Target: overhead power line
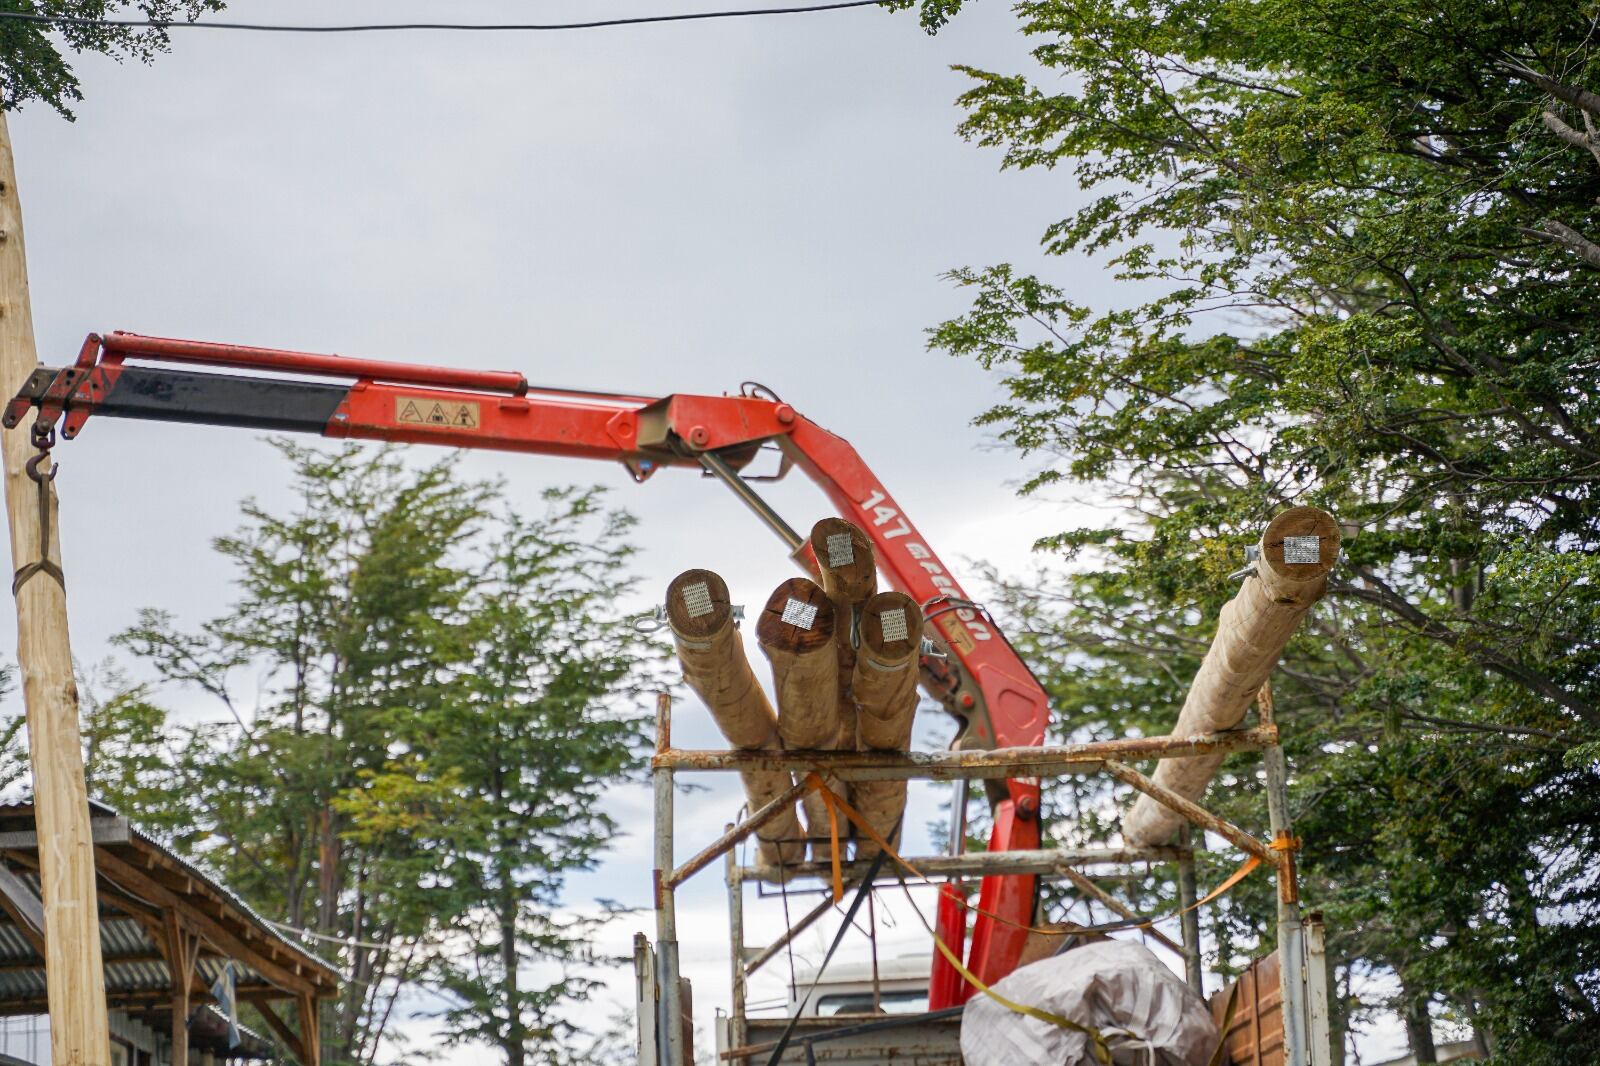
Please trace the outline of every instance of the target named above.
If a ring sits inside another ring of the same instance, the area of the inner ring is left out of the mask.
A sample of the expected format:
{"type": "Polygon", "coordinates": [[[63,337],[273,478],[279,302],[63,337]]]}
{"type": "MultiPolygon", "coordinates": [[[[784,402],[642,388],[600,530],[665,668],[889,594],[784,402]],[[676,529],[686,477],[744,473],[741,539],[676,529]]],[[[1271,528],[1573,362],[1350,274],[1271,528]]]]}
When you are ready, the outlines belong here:
{"type": "Polygon", "coordinates": [[[447,23],[425,22],[324,25],[295,25],[208,21],[172,21],[152,19],[100,19],[21,12],[0,12],[0,19],[45,25],[99,28],[131,28],[232,30],[252,32],[334,34],[409,31],[487,32],[563,31],[680,22],[815,13],[882,5],[882,0],[843,0],[839,2],[784,7],[694,12],[554,23],[447,23]]]}

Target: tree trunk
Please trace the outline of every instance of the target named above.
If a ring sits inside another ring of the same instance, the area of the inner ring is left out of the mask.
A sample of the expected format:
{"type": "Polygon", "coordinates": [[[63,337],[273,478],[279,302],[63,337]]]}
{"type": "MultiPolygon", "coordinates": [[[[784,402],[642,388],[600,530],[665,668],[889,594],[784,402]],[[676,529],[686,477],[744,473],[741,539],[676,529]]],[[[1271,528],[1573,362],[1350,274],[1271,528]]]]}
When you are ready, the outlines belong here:
{"type": "Polygon", "coordinates": [[[506,1045],[508,1066],[525,1066],[526,1057],[525,1040],[521,1016],[517,950],[516,905],[514,900],[507,898],[502,900],[500,919],[501,943],[500,947],[501,963],[504,971],[503,984],[508,1019],[506,1045]]]}
{"type": "Polygon", "coordinates": [[[1415,993],[1403,982],[1402,986],[1405,1004],[1403,1014],[1409,1047],[1418,1066],[1437,1063],[1437,1051],[1433,1036],[1427,995],[1415,993]]]}

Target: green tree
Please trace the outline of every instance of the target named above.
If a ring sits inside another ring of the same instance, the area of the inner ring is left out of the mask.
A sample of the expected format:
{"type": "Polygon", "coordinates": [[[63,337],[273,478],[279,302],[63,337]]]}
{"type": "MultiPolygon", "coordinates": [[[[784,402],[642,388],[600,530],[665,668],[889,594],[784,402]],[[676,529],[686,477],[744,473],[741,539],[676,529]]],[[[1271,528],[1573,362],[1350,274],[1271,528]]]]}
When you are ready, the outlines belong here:
{"type": "Polygon", "coordinates": [[[97,52],[120,59],[131,58],[146,62],[170,48],[168,30],[160,25],[146,27],[104,24],[117,18],[161,22],[193,22],[205,13],[223,10],[224,0],[51,0],[46,4],[27,0],[8,0],[0,5],[0,108],[14,111],[33,99],[47,104],[64,117],[72,119],[71,104],[83,98],[78,81],[64,52],[97,52]]]}
{"type": "Polygon", "coordinates": [[[636,710],[651,653],[634,628],[612,606],[633,584],[626,570],[633,551],[624,540],[632,519],[602,510],[597,491],[548,492],[546,514],[535,521],[504,515],[489,546],[488,565],[478,577],[470,625],[476,648],[471,675],[461,680],[465,701],[395,716],[386,726],[407,754],[393,761],[348,805],[356,834],[378,840],[397,835],[426,860],[433,886],[418,898],[444,925],[443,942],[432,958],[430,977],[457,1002],[444,1015],[449,1040],[495,1045],[510,1066],[552,1061],[578,1031],[562,1011],[593,985],[567,967],[594,961],[587,944],[598,921],[555,917],[566,873],[589,868],[618,827],[601,807],[608,785],[635,765],[642,742],[636,710]],[[529,974],[538,963],[555,964],[561,976],[535,984],[529,974]]]}
{"type": "Polygon", "coordinates": [[[189,740],[183,731],[171,729],[166,711],[154,701],[151,685],[131,683],[121,669],[110,658],[90,668],[77,671],[86,786],[90,797],[110,805],[143,830],[154,832],[170,842],[184,841],[193,828],[194,808],[188,799],[188,783],[182,770],[189,756],[180,746],[189,740]]]}
{"type": "MultiPolygon", "coordinates": [[[[30,771],[26,748],[26,721],[25,714],[20,708],[0,720],[0,796],[12,796],[28,777],[30,771]]],[[[0,666],[0,699],[7,699],[15,691],[15,676],[13,666],[0,666]]]]}
{"type": "Polygon", "coordinates": [[[625,519],[597,512],[593,494],[564,495],[568,512],[545,523],[518,519],[493,485],[459,478],[454,456],[420,469],[406,465],[395,450],[316,450],[281,444],[294,472],[294,506],[279,513],[247,501],[242,529],[216,544],[237,566],[238,590],[233,608],[191,633],[151,610],[119,640],[165,678],[210,693],[227,717],[188,730],[184,771],[198,820],[191,849],[259,909],[311,934],[315,946],[335,954],[350,979],[325,1025],[324,1052],[331,1063],[370,1063],[397,1038],[389,1024],[402,998],[437,980],[453,952],[472,952],[459,924],[477,916],[459,908],[465,848],[490,846],[491,817],[481,814],[481,773],[494,744],[480,732],[504,726],[509,736],[543,727],[555,768],[516,762],[548,754],[532,739],[504,749],[503,771],[518,776],[516,803],[528,803],[523,782],[545,774],[552,786],[583,778],[565,813],[573,829],[519,823],[509,808],[505,832],[528,831],[531,849],[516,870],[548,887],[525,902],[525,927],[537,925],[536,901],[554,906],[563,870],[583,867],[604,842],[584,798],[634,758],[622,727],[576,698],[581,678],[551,679],[552,697],[532,704],[511,698],[514,688],[542,681],[495,671],[519,634],[544,633],[552,643],[538,663],[595,671],[601,685],[624,687],[615,602],[600,590],[621,591],[625,519]],[[579,528],[601,548],[586,557],[587,538],[556,551],[553,531],[579,528]],[[520,570],[506,552],[547,546],[520,570]],[[584,572],[570,579],[539,570],[569,563],[584,572]],[[611,747],[585,746],[590,723],[611,747]],[[562,598],[579,589],[596,593],[580,602],[562,598]]]}
{"type": "MultiPolygon", "coordinates": [[[[1068,730],[1110,734],[1167,729],[1243,553],[1271,513],[1292,502],[1325,505],[1351,530],[1329,602],[1289,649],[1278,682],[1311,898],[1329,906],[1345,973],[1390,972],[1403,988],[1395,1000],[1425,1056],[1430,1021],[1475,1023],[1501,1062],[1583,1062],[1596,1058],[1600,987],[1594,739],[1600,728],[1600,338],[1591,310],[1600,291],[1600,179],[1593,12],[1551,3],[1027,0],[1015,6],[1038,68],[1025,74],[967,69],[965,136],[1002,152],[1005,166],[1066,168],[1090,197],[1043,232],[1046,253],[1098,257],[1147,300],[1129,307],[1085,307],[1062,285],[1000,265],[951,275],[973,294],[972,310],[932,331],[933,346],[993,368],[1009,395],[980,418],[1035,463],[1028,490],[1108,493],[1120,508],[1112,527],[1064,531],[1042,544],[1065,558],[1048,595],[1018,586],[1007,597],[1068,730]]],[[[1271,935],[1266,898],[1248,889],[1216,913],[1221,962],[1271,935]]],[[[1227,763],[1212,800],[1247,824],[1262,818],[1248,759],[1227,763]]],[[[1058,833],[1111,829],[1095,797],[1057,797],[1058,833]]],[[[960,9],[959,0],[917,4],[931,30],[960,9]]]]}
{"type": "MultiPolygon", "coordinates": [[[[169,840],[181,838],[192,825],[192,810],[185,801],[186,787],[181,769],[186,753],[173,745],[182,737],[170,727],[165,711],[152,700],[150,686],[131,683],[110,658],[91,667],[76,669],[86,782],[90,798],[108,804],[143,829],[152,831],[169,840]]],[[[31,793],[31,769],[28,752],[25,714],[20,709],[0,726],[0,790],[13,800],[31,793]]],[[[12,695],[12,667],[0,668],[0,699],[12,695]]]]}

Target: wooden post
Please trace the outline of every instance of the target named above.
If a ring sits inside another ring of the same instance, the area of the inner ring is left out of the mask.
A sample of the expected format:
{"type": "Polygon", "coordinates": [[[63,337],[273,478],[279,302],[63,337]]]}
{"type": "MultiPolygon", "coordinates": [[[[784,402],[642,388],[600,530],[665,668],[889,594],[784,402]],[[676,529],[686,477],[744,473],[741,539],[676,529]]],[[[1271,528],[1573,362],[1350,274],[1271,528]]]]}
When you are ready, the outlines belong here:
{"type": "MultiPolygon", "coordinates": [[[[47,991],[53,1062],[59,1066],[109,1066],[110,1055],[93,852],[64,589],[48,572],[35,572],[17,591],[18,657],[27,712],[45,917],[47,991]]],[[[27,277],[21,213],[8,127],[0,114],[0,384],[9,400],[37,365],[27,277]]],[[[31,413],[16,430],[0,435],[14,570],[44,558],[60,560],[58,538],[41,545],[38,486],[24,471],[34,451],[29,438],[34,419],[31,413]]],[[[52,489],[46,494],[54,531],[55,496],[52,489]]]]}
{"type": "MultiPolygon", "coordinates": [[[[1326,590],[1328,573],[1339,555],[1340,534],[1334,517],[1315,507],[1293,507],[1274,518],[1262,536],[1259,555],[1236,595],[1222,608],[1215,637],[1195,677],[1172,732],[1175,736],[1231,730],[1243,720],[1247,707],[1274,669],[1290,636],[1326,590]]],[[[1183,817],[1147,795],[1137,800],[1121,822],[1123,839],[1133,846],[1159,846],[1171,840],[1183,823],[1183,817]]],[[[1214,754],[1162,761],[1153,776],[1156,783],[1191,801],[1201,797],[1226,756],[1214,754]]]]}
{"type": "Polygon", "coordinates": [[[189,1017],[192,1009],[191,988],[199,942],[183,928],[174,910],[167,909],[164,916],[166,951],[172,991],[171,1026],[171,1060],[174,1066],[187,1066],[189,1059],[189,1017]]]}
{"type": "MultiPolygon", "coordinates": [[[[847,716],[840,700],[839,655],[835,641],[836,618],[831,600],[821,587],[804,578],[792,578],[779,585],[764,606],[756,627],[757,642],[771,663],[778,706],[777,717],[779,732],[785,748],[830,751],[854,749],[855,734],[853,715],[847,716]]],[[[832,855],[829,811],[818,793],[809,792],[801,799],[813,862],[828,862],[832,855]]],[[[839,793],[843,785],[829,774],[822,777],[829,788],[839,793]]],[[[847,824],[837,827],[842,837],[850,831],[847,824]]]]}
{"type": "MultiPolygon", "coordinates": [[[[853,665],[851,691],[856,711],[858,745],[861,749],[908,750],[918,701],[918,666],[923,618],[915,601],[902,593],[890,591],[874,595],[858,609],[859,644],[853,665]]],[[[849,788],[851,802],[879,835],[894,844],[907,801],[908,781],[851,781],[849,788]]],[[[858,839],[856,859],[870,859],[880,850],[875,841],[858,839]]]]}
{"type": "Polygon", "coordinates": [[[301,992],[297,998],[297,1012],[300,1029],[303,1052],[302,1060],[303,1066],[321,1066],[321,1019],[320,1004],[314,994],[301,992]]]}

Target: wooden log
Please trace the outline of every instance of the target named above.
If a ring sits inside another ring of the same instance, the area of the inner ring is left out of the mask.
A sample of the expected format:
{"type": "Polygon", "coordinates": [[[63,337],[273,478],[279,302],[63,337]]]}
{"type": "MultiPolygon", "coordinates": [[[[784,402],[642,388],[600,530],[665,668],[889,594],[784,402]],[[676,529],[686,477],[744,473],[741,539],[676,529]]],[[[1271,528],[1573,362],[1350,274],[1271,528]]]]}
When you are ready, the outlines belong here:
{"type": "Polygon", "coordinates": [[[843,519],[831,517],[817,521],[810,534],[810,545],[818,563],[820,584],[834,606],[835,628],[834,639],[839,661],[838,688],[840,705],[848,716],[851,712],[850,685],[856,659],[856,634],[860,610],[876,590],[877,578],[875,555],[871,541],[860,528],[843,519]]]}
{"type": "Polygon", "coordinates": [[[777,727],[786,749],[837,750],[854,747],[853,723],[848,720],[838,699],[838,662],[834,644],[836,617],[830,599],[821,587],[805,578],[792,578],[779,585],[765,604],[757,624],[757,640],[771,664],[778,707],[777,727]]]}
{"type": "MultiPolygon", "coordinates": [[[[721,577],[709,570],[691,569],[676,577],[668,586],[665,608],[685,680],[706,705],[721,732],[733,747],[748,750],[776,750],[780,748],[776,715],[756,679],[734,620],[727,586],[721,577]]],[[[758,849],[764,863],[798,862],[804,859],[804,832],[793,807],[777,815],[757,830],[758,849]]],[[[786,771],[747,770],[740,773],[752,813],[787,792],[793,785],[793,776],[786,771]]]]}
{"type": "Polygon", "coordinates": [[[722,733],[735,748],[758,750],[777,747],[777,718],[748,661],[738,628],[734,624],[728,589],[722,578],[711,570],[690,569],[674,578],[667,588],[666,613],[686,683],[701,697],[722,733]]]}
{"type": "MultiPolygon", "coordinates": [[[[758,852],[764,862],[788,864],[802,862],[805,856],[805,833],[794,807],[790,806],[788,810],[773,817],[756,831],[758,852]]],[[[740,776],[745,789],[749,809],[752,813],[780,798],[793,787],[793,778],[791,774],[768,771],[743,771],[740,776]]]]}
{"type": "MultiPolygon", "coordinates": [[[[898,592],[886,592],[873,595],[861,608],[858,626],[859,645],[853,671],[851,690],[856,709],[858,746],[861,750],[905,751],[909,746],[918,700],[918,664],[922,627],[922,615],[914,600],[898,592]]],[[[860,781],[849,784],[851,802],[880,836],[898,846],[897,838],[906,805],[908,781],[860,781]]],[[[865,834],[857,833],[856,859],[872,859],[881,848],[865,834]]]]}
{"type": "MultiPolygon", "coordinates": [[[[1286,643],[1310,607],[1325,594],[1328,573],[1339,554],[1340,536],[1334,517],[1315,507],[1294,507],[1275,517],[1262,536],[1260,556],[1235,596],[1221,610],[1216,635],[1194,679],[1172,734],[1217,733],[1238,726],[1250,703],[1279,660],[1286,643]]],[[[1168,842],[1183,824],[1183,817],[1143,794],[1123,818],[1123,838],[1132,846],[1156,846],[1168,842]]],[[[1188,800],[1199,800],[1224,758],[1220,753],[1162,761],[1153,781],[1188,800]]]]}
{"type": "MultiPolygon", "coordinates": [[[[836,617],[831,599],[820,586],[804,578],[793,578],[779,585],[764,606],[756,630],[758,642],[771,663],[778,706],[778,729],[785,748],[832,751],[854,749],[854,720],[846,715],[840,700],[839,664],[835,636],[836,617]]],[[[802,802],[813,862],[831,861],[830,827],[824,802],[816,792],[806,794],[802,802]]],[[[836,793],[844,794],[838,780],[824,774],[824,780],[836,793]]],[[[847,826],[839,826],[841,838],[848,834],[847,826]]]]}
{"type": "Polygon", "coordinates": [[[877,578],[875,556],[871,541],[860,528],[843,519],[829,517],[816,522],[810,536],[810,543],[819,565],[820,583],[836,606],[860,606],[877,591],[877,578]]]}
{"type": "MultiPolygon", "coordinates": [[[[39,571],[17,588],[18,656],[27,717],[37,825],[46,934],[46,977],[53,1061],[78,1066],[106,1066],[111,1060],[96,894],[94,854],[81,748],[78,696],[73,673],[64,587],[50,573],[39,571]]],[[[0,386],[9,400],[37,366],[21,215],[12,148],[4,116],[0,114],[0,386]]],[[[30,413],[16,429],[0,436],[14,569],[20,569],[43,559],[59,562],[55,492],[46,491],[52,536],[42,537],[38,485],[26,475],[25,465],[35,452],[29,437],[35,417],[30,413]]]]}
{"type": "MultiPolygon", "coordinates": [[[[908,781],[883,780],[879,781],[856,781],[849,784],[849,802],[872,828],[898,851],[900,846],[898,837],[907,800],[908,781]]],[[[857,861],[870,860],[881,850],[880,846],[868,836],[857,831],[855,857],[857,861]]]]}
{"type": "Polygon", "coordinates": [[[908,750],[918,701],[918,666],[922,629],[922,615],[915,601],[898,591],[875,594],[863,605],[858,626],[859,644],[850,687],[856,707],[859,748],[863,750],[908,750]]]}

